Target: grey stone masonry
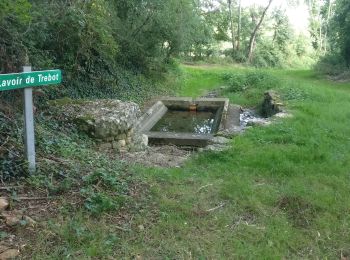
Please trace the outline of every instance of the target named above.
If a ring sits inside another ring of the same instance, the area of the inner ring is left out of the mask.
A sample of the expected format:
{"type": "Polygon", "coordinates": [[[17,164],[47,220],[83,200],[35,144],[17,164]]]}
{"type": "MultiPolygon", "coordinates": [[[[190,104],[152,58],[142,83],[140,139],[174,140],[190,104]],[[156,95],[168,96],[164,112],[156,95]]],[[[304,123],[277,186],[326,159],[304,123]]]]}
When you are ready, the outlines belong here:
{"type": "Polygon", "coordinates": [[[130,102],[123,102],[119,100],[109,99],[102,99],[104,100],[71,102],[63,105],[65,114],[69,116],[69,120],[75,123],[80,131],[84,132],[96,140],[101,149],[114,149],[119,151],[128,150],[136,151],[145,149],[149,143],[145,135],[133,130],[135,125],[141,115],[140,107],[136,103],[130,102]]]}

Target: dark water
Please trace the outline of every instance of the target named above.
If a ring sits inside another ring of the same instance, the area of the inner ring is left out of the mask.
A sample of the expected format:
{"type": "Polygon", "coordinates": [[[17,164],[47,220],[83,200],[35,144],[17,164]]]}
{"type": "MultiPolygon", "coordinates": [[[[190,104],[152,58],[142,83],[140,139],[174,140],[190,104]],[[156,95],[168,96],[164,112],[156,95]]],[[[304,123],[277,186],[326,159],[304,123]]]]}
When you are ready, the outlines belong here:
{"type": "Polygon", "coordinates": [[[215,113],[208,111],[203,112],[181,111],[175,111],[169,110],[157,123],[150,131],[167,132],[192,133],[201,134],[208,134],[212,133],[214,126],[215,113]]]}

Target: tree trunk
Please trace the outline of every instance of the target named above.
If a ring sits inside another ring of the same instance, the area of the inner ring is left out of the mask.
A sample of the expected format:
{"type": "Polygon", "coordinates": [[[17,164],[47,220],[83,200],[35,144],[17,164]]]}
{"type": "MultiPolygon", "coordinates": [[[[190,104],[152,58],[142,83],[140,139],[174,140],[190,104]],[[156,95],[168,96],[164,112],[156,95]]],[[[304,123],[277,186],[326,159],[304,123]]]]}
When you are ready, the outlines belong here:
{"type": "Polygon", "coordinates": [[[232,50],[233,50],[232,54],[234,53],[235,49],[235,41],[234,28],[233,23],[232,6],[232,0],[228,0],[229,14],[230,25],[231,35],[232,50]]]}
{"type": "Polygon", "coordinates": [[[242,11],[241,0],[239,0],[238,15],[238,22],[237,37],[237,41],[236,50],[240,51],[240,45],[241,31],[242,15],[242,11]]]}
{"type": "Polygon", "coordinates": [[[255,40],[256,40],[257,33],[261,26],[267,12],[271,5],[273,0],[269,0],[269,2],[267,6],[265,8],[262,14],[258,23],[255,27],[251,35],[248,48],[248,62],[250,62],[252,61],[255,44],[255,40]]]}
{"type": "Polygon", "coordinates": [[[326,27],[325,34],[324,39],[325,37],[324,50],[324,54],[326,54],[328,50],[328,42],[327,40],[328,36],[329,24],[330,18],[332,11],[332,0],[328,0],[328,7],[326,21],[326,27]]]}
{"type": "Polygon", "coordinates": [[[322,18],[320,18],[319,24],[320,22],[319,35],[319,49],[322,53],[323,51],[323,40],[322,25],[322,18]]]}

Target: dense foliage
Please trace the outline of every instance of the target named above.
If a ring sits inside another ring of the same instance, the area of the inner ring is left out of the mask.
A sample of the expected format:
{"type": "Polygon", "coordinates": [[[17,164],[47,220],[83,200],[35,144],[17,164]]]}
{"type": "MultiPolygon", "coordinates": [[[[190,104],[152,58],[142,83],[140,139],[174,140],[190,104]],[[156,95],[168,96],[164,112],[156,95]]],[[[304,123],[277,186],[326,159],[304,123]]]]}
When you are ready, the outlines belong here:
{"type": "Polygon", "coordinates": [[[77,1],[6,0],[0,2],[0,73],[4,73],[20,71],[22,65],[29,62],[36,69],[59,68],[64,71],[65,87],[59,94],[50,90],[50,95],[69,95],[75,97],[97,97],[111,95],[115,97],[120,97],[124,91],[139,89],[139,85],[148,85],[142,77],[159,76],[171,62],[171,58],[184,51],[188,51],[205,41],[205,27],[196,7],[191,0],[184,0],[178,1],[172,0],[162,1],[158,0],[138,1],[107,1],[103,0],[77,1]]]}
{"type": "Polygon", "coordinates": [[[337,63],[345,63],[346,67],[350,67],[350,37],[349,33],[350,29],[350,1],[338,0],[336,3],[334,14],[330,22],[330,29],[331,27],[329,38],[330,43],[331,47],[331,53],[339,58],[337,63]]]}
{"type": "MultiPolygon", "coordinates": [[[[40,88],[40,95],[35,95],[35,106],[40,107],[47,104],[46,100],[69,96],[73,98],[114,98],[139,101],[157,91],[161,87],[164,72],[173,66],[173,58],[183,52],[199,46],[205,39],[206,31],[196,5],[190,0],[149,0],[145,1],[129,0],[117,0],[113,1],[101,0],[52,1],[32,0],[1,0],[0,5],[0,73],[12,73],[21,71],[21,66],[31,64],[34,70],[59,69],[63,71],[64,83],[60,86],[40,88]]],[[[9,175],[21,174],[22,158],[22,126],[18,126],[21,118],[21,90],[0,92],[0,164],[1,180],[9,175]]],[[[43,109],[35,115],[41,114],[43,109]]]]}
{"type": "Polygon", "coordinates": [[[145,1],[127,0],[116,1],[96,0],[82,1],[3,0],[0,4],[0,73],[19,71],[22,64],[30,62],[36,69],[55,67],[65,70],[65,92],[53,94],[89,97],[106,96],[111,92],[114,97],[127,89],[138,89],[140,84],[145,85],[145,81],[136,84],[133,75],[150,77],[162,75],[171,65],[175,56],[192,60],[218,58],[224,55],[238,62],[247,62],[260,67],[276,67],[310,65],[315,55],[337,54],[339,63],[350,64],[348,26],[349,2],[344,0],[287,1],[290,3],[305,3],[309,11],[309,35],[297,34],[293,31],[288,17],[283,9],[274,7],[271,1],[265,1],[258,5],[246,6],[239,0],[218,1],[214,0],[149,0],[145,1]]]}
{"type": "Polygon", "coordinates": [[[323,31],[327,33],[324,34],[324,44],[327,48],[323,51],[323,56],[318,63],[317,67],[321,72],[334,75],[338,75],[342,77],[348,78],[350,63],[350,38],[349,34],[350,28],[350,2],[345,0],[328,0],[323,2],[322,1],[321,11],[321,15],[323,23],[323,31]]]}

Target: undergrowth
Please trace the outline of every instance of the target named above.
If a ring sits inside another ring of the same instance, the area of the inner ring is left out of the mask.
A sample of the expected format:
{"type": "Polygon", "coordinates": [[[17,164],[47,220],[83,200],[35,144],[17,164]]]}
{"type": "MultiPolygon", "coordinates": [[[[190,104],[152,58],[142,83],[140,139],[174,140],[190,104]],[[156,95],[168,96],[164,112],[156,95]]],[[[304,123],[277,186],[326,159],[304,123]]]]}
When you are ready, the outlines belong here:
{"type": "Polygon", "coordinates": [[[228,72],[223,74],[222,78],[226,87],[222,94],[229,97],[232,103],[239,104],[246,107],[256,107],[261,104],[264,93],[269,90],[276,90],[284,102],[301,101],[312,98],[310,90],[304,88],[300,81],[297,80],[293,81],[282,78],[272,71],[256,70],[239,70],[234,72],[228,72]]]}

